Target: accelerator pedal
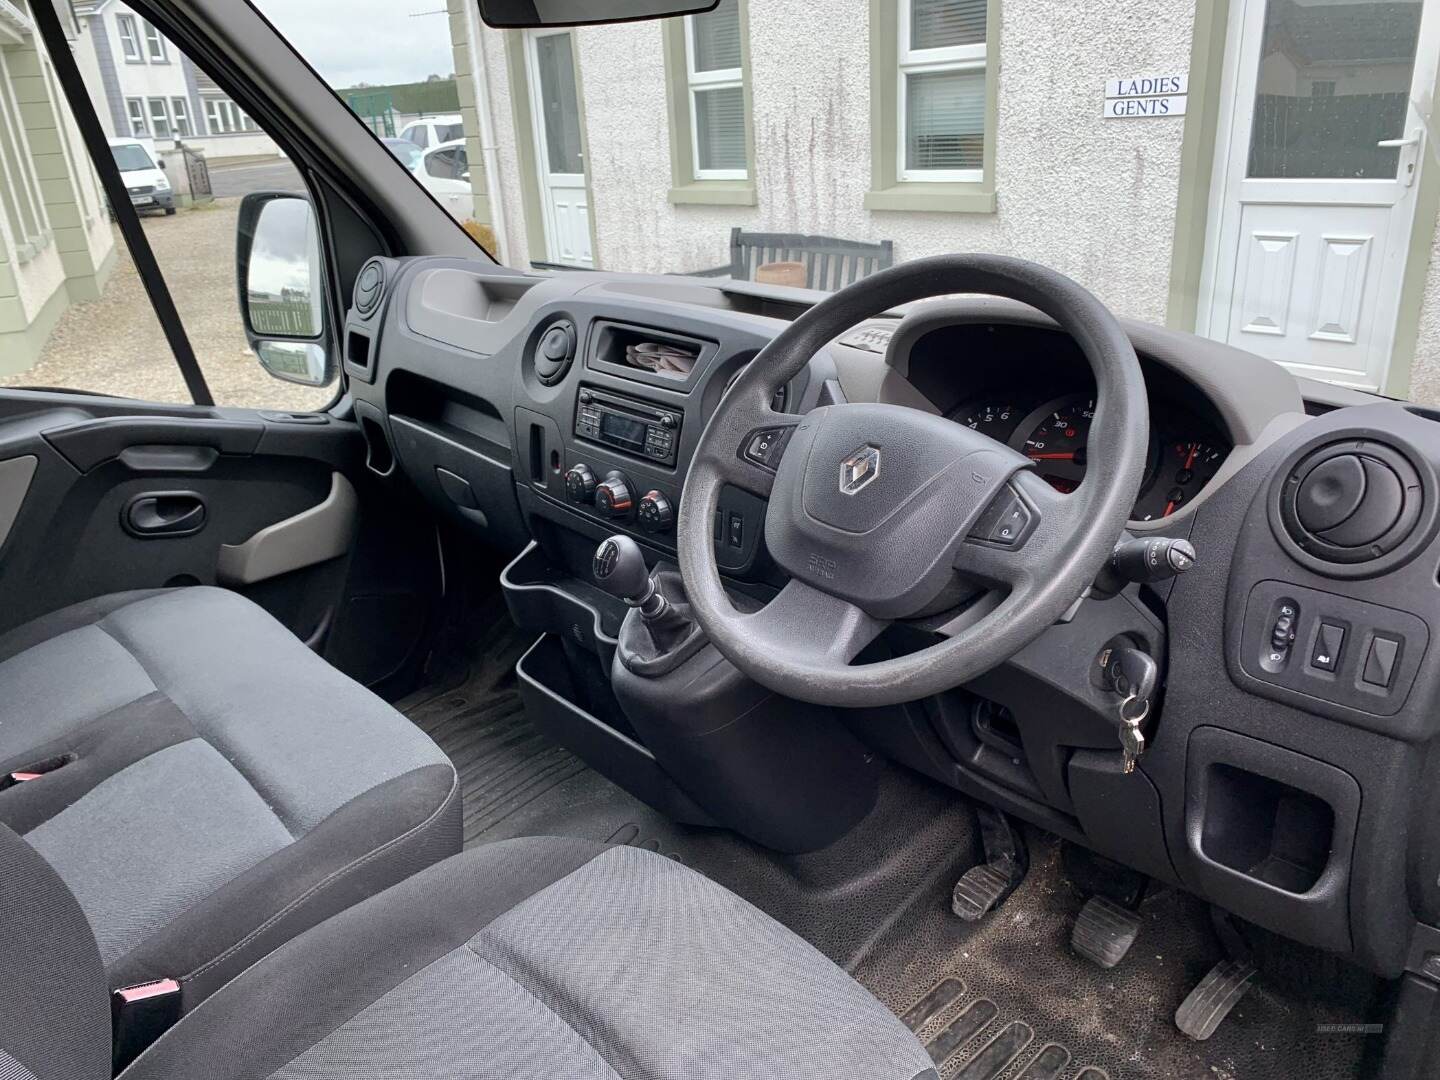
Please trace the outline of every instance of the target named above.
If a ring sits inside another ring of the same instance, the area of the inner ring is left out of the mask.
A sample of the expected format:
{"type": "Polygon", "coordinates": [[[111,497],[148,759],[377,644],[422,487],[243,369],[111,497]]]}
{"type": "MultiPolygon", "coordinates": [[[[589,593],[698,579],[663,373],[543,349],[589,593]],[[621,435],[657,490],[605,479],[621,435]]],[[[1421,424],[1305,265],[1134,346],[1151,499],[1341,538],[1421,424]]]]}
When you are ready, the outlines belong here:
{"type": "Polygon", "coordinates": [[[1091,897],[1083,906],[1072,929],[1071,946],[1076,953],[1105,969],[1113,968],[1123,959],[1137,938],[1141,925],[1139,917],[1135,912],[1106,897],[1097,895],[1091,897]]]}
{"type": "Polygon", "coordinates": [[[952,895],[952,911],[963,920],[974,923],[1000,905],[1022,882],[1028,870],[1028,850],[1023,837],[1008,818],[1000,811],[982,806],[976,808],[986,860],[967,870],[955,885],[952,895]]]}
{"type": "Polygon", "coordinates": [[[1257,968],[1247,961],[1228,959],[1217,963],[1184,1000],[1175,1014],[1175,1023],[1182,1033],[1196,1041],[1207,1041],[1249,989],[1257,968]]]}

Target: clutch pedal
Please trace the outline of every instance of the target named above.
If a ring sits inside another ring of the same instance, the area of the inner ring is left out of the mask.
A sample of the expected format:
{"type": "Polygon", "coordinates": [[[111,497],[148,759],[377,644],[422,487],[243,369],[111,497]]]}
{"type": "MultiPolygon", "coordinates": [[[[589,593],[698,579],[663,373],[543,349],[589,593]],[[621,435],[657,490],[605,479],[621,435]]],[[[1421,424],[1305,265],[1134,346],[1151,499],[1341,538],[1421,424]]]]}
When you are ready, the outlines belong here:
{"type": "Polygon", "coordinates": [[[999,811],[984,807],[977,807],[986,861],[967,870],[956,883],[952,895],[952,911],[964,921],[975,922],[1002,904],[1023,880],[1028,870],[1028,853],[1024,839],[1006,816],[999,811]]]}

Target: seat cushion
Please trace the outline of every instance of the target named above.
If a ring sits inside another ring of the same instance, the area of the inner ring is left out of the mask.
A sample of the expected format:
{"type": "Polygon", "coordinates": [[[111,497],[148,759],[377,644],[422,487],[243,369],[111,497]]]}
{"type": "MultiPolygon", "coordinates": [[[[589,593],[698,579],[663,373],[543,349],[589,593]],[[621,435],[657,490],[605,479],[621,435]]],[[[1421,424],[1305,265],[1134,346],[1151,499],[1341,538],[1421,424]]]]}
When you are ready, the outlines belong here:
{"type": "Polygon", "coordinates": [[[0,775],[63,761],[63,766],[0,791],[0,822],[17,831],[51,864],[77,898],[93,929],[112,988],[166,976],[181,979],[187,1009],[284,939],[460,849],[460,796],[454,768],[434,744],[393,708],[330,666],[257,605],[228,590],[198,587],[104,596],[35,621],[0,638],[0,775]]]}
{"type": "Polygon", "coordinates": [[[290,1080],[347,1080],[355,1076],[515,1080],[575,1078],[654,1080],[760,1077],[897,1080],[936,1076],[918,1040],[870,994],[814,948],[742,899],[677,862],[648,851],[561,838],[527,838],[471,849],[339,915],[291,942],[216,994],[135,1061],[122,1080],[164,1080],[185,1076],[290,1080]]]}

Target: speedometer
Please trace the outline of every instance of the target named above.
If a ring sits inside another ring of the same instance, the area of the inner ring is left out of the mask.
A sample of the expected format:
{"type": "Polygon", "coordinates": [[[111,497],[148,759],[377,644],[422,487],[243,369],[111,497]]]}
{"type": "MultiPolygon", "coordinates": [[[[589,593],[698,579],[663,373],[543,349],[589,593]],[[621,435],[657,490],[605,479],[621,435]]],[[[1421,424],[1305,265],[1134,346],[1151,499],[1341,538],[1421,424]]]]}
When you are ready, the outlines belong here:
{"type": "Polygon", "coordinates": [[[1038,474],[1059,491],[1069,492],[1078,487],[1085,474],[1088,435],[1095,411],[1095,398],[1082,396],[1047,405],[1026,421],[1024,443],[1017,448],[1036,463],[1038,474]]]}

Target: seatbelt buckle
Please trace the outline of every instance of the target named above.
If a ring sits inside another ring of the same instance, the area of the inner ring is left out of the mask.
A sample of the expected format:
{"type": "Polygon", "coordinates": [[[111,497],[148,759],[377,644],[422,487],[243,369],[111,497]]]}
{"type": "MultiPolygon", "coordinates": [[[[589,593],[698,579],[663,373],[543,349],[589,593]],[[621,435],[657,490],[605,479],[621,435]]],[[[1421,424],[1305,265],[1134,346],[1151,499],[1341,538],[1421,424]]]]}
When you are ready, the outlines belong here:
{"type": "Polygon", "coordinates": [[[56,771],[74,759],[74,754],[66,754],[45,759],[12,771],[7,775],[0,778],[0,790],[23,783],[33,781],[56,771]]]}
{"type": "Polygon", "coordinates": [[[164,978],[113,990],[111,996],[113,1070],[118,1074],[177,1021],[181,1013],[181,986],[177,979],[164,978]]]}

